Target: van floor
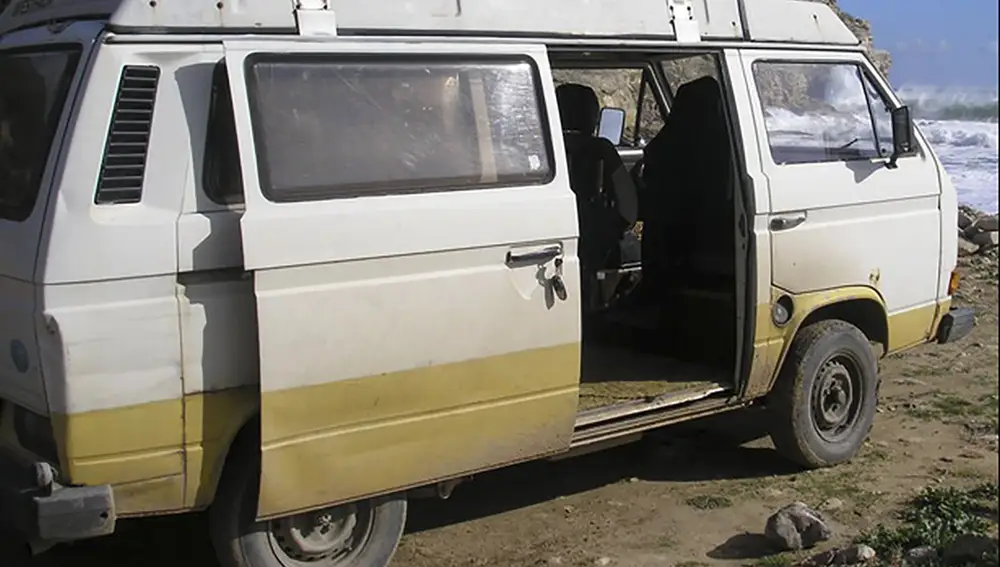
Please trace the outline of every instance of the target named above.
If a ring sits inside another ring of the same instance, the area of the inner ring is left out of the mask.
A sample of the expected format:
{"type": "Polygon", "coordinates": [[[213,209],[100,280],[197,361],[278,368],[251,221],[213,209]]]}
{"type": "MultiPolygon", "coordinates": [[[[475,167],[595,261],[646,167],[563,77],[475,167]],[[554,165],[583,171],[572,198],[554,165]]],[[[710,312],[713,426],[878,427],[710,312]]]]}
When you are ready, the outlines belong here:
{"type": "Polygon", "coordinates": [[[732,380],[731,373],[721,369],[615,345],[597,344],[584,344],[582,359],[579,411],[586,411],[632,401],[650,401],[668,394],[682,394],[719,387],[730,390],[732,380]]]}

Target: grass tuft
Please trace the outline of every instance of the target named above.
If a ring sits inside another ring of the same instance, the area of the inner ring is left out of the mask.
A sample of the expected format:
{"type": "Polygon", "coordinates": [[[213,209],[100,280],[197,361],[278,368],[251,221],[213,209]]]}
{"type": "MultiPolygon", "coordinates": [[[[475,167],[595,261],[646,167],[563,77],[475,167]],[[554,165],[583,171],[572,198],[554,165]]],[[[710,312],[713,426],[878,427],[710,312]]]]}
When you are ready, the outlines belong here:
{"type": "Polygon", "coordinates": [[[687,505],[700,510],[712,510],[732,507],[733,503],[731,499],[725,496],[717,495],[700,495],[687,499],[685,502],[687,505]]]}
{"type": "MultiPolygon", "coordinates": [[[[895,528],[880,526],[862,535],[856,540],[875,549],[883,564],[898,565],[906,551],[919,547],[929,546],[937,550],[939,555],[961,535],[977,535],[986,536],[995,530],[998,488],[996,483],[985,483],[966,490],[949,487],[942,488],[928,487],[908,503],[899,514],[900,525],[895,528]]],[[[991,557],[983,565],[996,565],[995,557],[991,557]]]]}

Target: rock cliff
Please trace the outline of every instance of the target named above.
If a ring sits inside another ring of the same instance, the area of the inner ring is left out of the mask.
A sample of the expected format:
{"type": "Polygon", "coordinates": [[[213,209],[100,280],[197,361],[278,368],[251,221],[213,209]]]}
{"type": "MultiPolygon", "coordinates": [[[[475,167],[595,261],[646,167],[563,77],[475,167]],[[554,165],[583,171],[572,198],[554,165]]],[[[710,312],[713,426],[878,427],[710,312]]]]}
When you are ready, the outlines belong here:
{"type": "Polygon", "coordinates": [[[875,65],[883,74],[887,75],[891,64],[891,56],[887,51],[874,48],[872,28],[869,22],[863,19],[857,18],[843,11],[838,5],[836,0],[812,0],[822,2],[829,5],[838,15],[859,39],[868,51],[875,65]]]}

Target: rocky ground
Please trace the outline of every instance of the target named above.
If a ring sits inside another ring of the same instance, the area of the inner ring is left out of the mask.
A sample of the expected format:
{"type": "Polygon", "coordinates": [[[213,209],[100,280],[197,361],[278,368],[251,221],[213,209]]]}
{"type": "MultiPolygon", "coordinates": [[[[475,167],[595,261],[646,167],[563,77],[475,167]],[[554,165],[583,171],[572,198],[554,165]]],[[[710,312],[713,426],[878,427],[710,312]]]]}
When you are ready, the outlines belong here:
{"type": "MultiPolygon", "coordinates": [[[[828,470],[802,472],[776,455],[763,431],[763,415],[749,411],[676,427],[654,441],[554,463],[535,463],[487,474],[458,489],[449,501],[419,501],[412,505],[409,530],[394,564],[403,567],[509,567],[613,565],[627,567],[792,566],[813,558],[811,565],[827,565],[876,553],[884,565],[902,565],[903,554],[910,553],[909,565],[933,565],[947,555],[949,564],[962,565],[959,555],[996,550],[996,535],[998,340],[997,249],[987,244],[961,256],[962,286],[957,302],[975,307],[980,314],[973,334],[955,345],[930,345],[884,360],[881,404],[871,439],[854,462],[828,470]],[[811,550],[782,552],[764,532],[770,515],[797,501],[819,514],[831,537],[811,550]],[[863,542],[872,549],[849,546],[863,542]]],[[[126,523],[114,537],[58,549],[32,563],[39,566],[66,566],[79,564],[214,567],[203,517],[178,517],[126,523]]],[[[967,210],[973,216],[963,232],[982,243],[995,223],[967,210]]],[[[995,554],[979,565],[996,565],[995,554]]]]}

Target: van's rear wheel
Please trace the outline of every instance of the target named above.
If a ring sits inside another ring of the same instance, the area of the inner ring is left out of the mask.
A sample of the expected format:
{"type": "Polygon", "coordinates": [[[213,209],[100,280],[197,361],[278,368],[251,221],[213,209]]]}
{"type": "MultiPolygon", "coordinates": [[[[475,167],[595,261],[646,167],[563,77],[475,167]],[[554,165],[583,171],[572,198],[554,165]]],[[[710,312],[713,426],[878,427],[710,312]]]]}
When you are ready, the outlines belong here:
{"type": "Polygon", "coordinates": [[[844,321],[830,320],[809,325],[798,333],[786,358],[769,403],[772,414],[771,437],[778,451],[795,462],[808,468],[829,467],[849,460],[857,454],[870,432],[876,411],[879,378],[877,360],[867,337],[856,327],[844,321]]]}
{"type": "Polygon", "coordinates": [[[263,522],[254,521],[257,505],[258,475],[254,466],[238,466],[228,466],[210,511],[210,519],[213,542],[222,567],[388,567],[401,538],[405,523],[407,504],[404,496],[384,497],[263,522]]]}

